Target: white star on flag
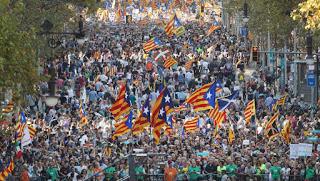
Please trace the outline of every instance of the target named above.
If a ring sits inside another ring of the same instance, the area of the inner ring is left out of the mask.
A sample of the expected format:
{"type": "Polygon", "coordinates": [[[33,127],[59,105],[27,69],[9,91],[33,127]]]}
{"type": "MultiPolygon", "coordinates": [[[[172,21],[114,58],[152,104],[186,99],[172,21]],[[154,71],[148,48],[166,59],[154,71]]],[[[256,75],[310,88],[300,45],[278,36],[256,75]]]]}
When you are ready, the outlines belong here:
{"type": "Polygon", "coordinates": [[[208,93],[207,94],[207,99],[211,99],[212,94],[210,92],[208,93]]]}
{"type": "Polygon", "coordinates": [[[166,94],[165,101],[166,102],[170,103],[170,97],[167,95],[166,94]]]}
{"type": "Polygon", "coordinates": [[[158,92],[157,90],[155,94],[157,98],[160,94],[159,91],[158,92]]]}
{"type": "Polygon", "coordinates": [[[160,110],[160,115],[163,116],[164,111],[162,107],[160,110]]]}
{"type": "Polygon", "coordinates": [[[147,106],[146,108],[145,106],[144,110],[144,114],[148,114],[149,111],[147,106]]]}

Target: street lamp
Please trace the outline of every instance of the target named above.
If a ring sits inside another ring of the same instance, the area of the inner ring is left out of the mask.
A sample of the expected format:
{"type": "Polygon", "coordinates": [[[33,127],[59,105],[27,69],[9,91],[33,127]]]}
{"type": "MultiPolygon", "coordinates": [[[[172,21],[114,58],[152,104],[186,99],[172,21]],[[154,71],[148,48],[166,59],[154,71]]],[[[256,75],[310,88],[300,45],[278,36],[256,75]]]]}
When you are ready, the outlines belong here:
{"type": "Polygon", "coordinates": [[[246,0],[245,0],[243,8],[244,13],[243,11],[244,15],[243,13],[243,19],[244,23],[248,23],[249,19],[248,14],[248,4],[246,0]]]}
{"type": "Polygon", "coordinates": [[[56,92],[56,88],[55,85],[56,87],[55,76],[55,69],[51,63],[51,65],[49,71],[49,75],[51,76],[49,81],[48,82],[48,93],[49,94],[45,95],[45,101],[46,105],[50,107],[54,107],[58,102],[58,100],[59,96],[57,96],[55,90],[56,92]]]}
{"type": "MultiPolygon", "coordinates": [[[[41,26],[41,27],[43,31],[36,34],[41,35],[74,35],[77,39],[81,39],[85,37],[84,24],[84,18],[80,14],[78,25],[78,31],[76,32],[55,32],[51,31],[54,26],[49,20],[44,20],[44,21],[41,26]]],[[[48,44],[50,48],[55,48],[61,45],[62,43],[63,42],[59,39],[55,39],[52,37],[48,39],[48,44]]]]}

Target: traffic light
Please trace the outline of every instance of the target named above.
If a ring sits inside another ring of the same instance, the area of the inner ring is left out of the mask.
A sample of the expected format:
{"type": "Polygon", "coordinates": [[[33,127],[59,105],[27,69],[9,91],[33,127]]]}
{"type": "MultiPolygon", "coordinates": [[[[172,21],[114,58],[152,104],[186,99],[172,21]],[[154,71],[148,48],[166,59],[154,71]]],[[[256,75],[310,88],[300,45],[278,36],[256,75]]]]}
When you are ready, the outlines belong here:
{"type": "Polygon", "coordinates": [[[258,61],[259,60],[258,53],[258,47],[257,46],[253,46],[252,49],[252,60],[254,61],[258,61]]]}

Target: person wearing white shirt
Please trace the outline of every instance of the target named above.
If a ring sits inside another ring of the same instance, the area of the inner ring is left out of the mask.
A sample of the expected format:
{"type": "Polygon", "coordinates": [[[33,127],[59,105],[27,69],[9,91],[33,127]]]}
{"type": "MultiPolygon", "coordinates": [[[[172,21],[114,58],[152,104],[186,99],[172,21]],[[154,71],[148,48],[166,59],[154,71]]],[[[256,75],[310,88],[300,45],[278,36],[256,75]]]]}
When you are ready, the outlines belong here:
{"type": "Polygon", "coordinates": [[[80,140],[80,146],[82,147],[88,140],[88,136],[85,134],[80,138],[79,142],[80,140]]]}

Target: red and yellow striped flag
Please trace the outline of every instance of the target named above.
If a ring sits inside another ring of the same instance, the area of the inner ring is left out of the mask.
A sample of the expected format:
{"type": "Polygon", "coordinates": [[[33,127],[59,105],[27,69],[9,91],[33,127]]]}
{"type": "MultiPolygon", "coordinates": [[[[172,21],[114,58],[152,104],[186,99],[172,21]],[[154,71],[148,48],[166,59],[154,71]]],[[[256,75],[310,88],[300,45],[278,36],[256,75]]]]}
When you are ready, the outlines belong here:
{"type": "Polygon", "coordinates": [[[174,23],[175,15],[173,16],[172,17],[169,21],[165,27],[165,31],[168,36],[171,37],[173,34],[174,27],[174,23]]]}
{"type": "Polygon", "coordinates": [[[228,143],[231,144],[234,142],[235,138],[234,132],[232,128],[231,129],[231,125],[229,128],[228,139],[228,143]]]}
{"type": "MultiPolygon", "coordinates": [[[[206,100],[205,95],[208,91],[213,83],[208,83],[210,84],[207,84],[198,89],[193,93],[189,96],[189,98],[184,102],[192,105],[193,109],[195,112],[199,111],[203,111],[207,110],[212,109],[212,107],[209,103],[207,99],[206,100]]],[[[217,87],[215,91],[217,93],[222,91],[222,89],[223,88],[217,87]]]]}
{"type": "Polygon", "coordinates": [[[256,101],[253,100],[249,101],[246,108],[245,109],[244,113],[246,124],[249,124],[252,117],[253,116],[254,116],[256,111],[255,110],[255,102],[256,101]]]}
{"type": "Polygon", "coordinates": [[[185,122],[184,124],[184,128],[186,132],[192,132],[196,131],[199,127],[199,117],[196,117],[192,119],[185,122]]]}
{"type": "Polygon", "coordinates": [[[208,114],[209,118],[211,118],[215,123],[216,121],[217,120],[218,120],[220,116],[219,107],[217,102],[216,100],[215,108],[210,110],[208,114]]]}
{"type": "Polygon", "coordinates": [[[280,114],[279,112],[276,112],[270,119],[267,123],[265,127],[266,132],[267,131],[271,129],[273,124],[278,118],[280,114]]]}
{"type": "Polygon", "coordinates": [[[112,138],[113,140],[117,137],[121,136],[127,133],[131,130],[132,126],[133,113],[131,111],[124,119],[124,120],[115,124],[115,132],[113,134],[112,138]]]}
{"type": "Polygon", "coordinates": [[[33,139],[35,137],[36,133],[36,129],[34,128],[30,125],[28,125],[28,128],[31,139],[33,139]]]}
{"type": "Polygon", "coordinates": [[[194,60],[191,60],[187,62],[186,61],[185,66],[186,70],[190,70],[191,69],[194,62],[194,60]]]}
{"type": "Polygon", "coordinates": [[[168,126],[165,126],[164,135],[171,136],[173,132],[173,130],[170,126],[166,125],[168,126]]]}
{"type": "Polygon", "coordinates": [[[116,100],[112,106],[111,105],[110,111],[114,117],[115,120],[119,120],[121,116],[121,115],[128,114],[130,110],[130,106],[129,95],[127,94],[126,87],[124,84],[120,89],[120,91],[118,96],[116,100]]]}
{"type": "Polygon", "coordinates": [[[291,123],[289,120],[284,126],[281,132],[281,134],[286,143],[289,144],[290,142],[291,127],[291,123]]]}
{"type": "Polygon", "coordinates": [[[285,103],[287,95],[283,96],[277,100],[276,104],[280,106],[283,106],[285,103]]]}
{"type": "Polygon", "coordinates": [[[167,69],[171,67],[172,66],[178,62],[173,58],[172,57],[171,55],[167,60],[166,58],[166,61],[164,63],[164,67],[167,69]]]}

